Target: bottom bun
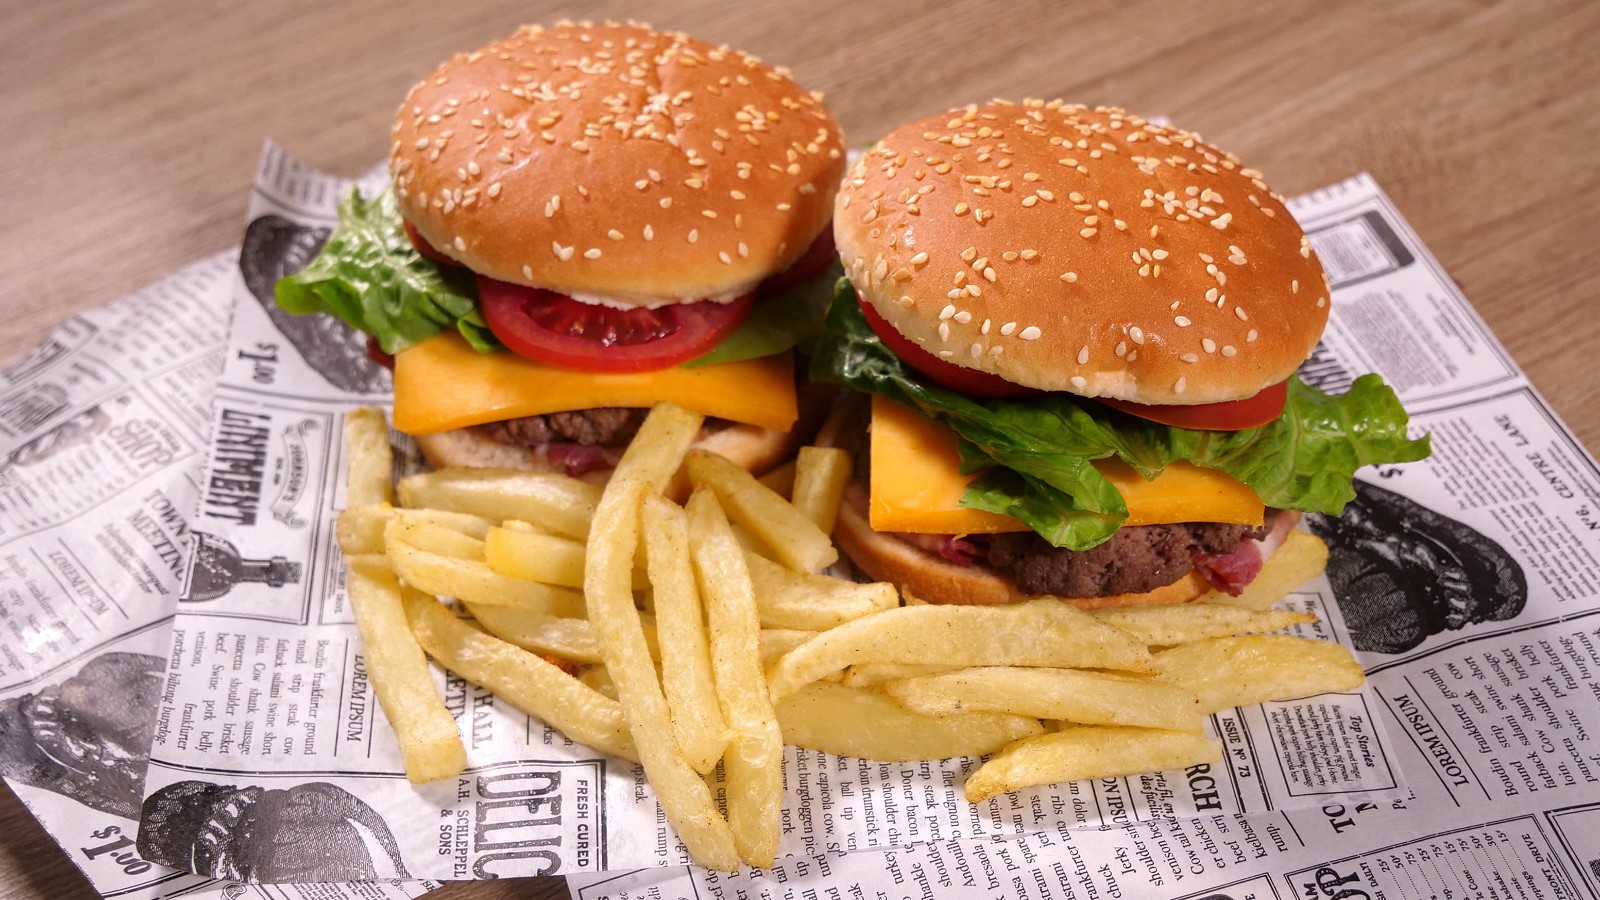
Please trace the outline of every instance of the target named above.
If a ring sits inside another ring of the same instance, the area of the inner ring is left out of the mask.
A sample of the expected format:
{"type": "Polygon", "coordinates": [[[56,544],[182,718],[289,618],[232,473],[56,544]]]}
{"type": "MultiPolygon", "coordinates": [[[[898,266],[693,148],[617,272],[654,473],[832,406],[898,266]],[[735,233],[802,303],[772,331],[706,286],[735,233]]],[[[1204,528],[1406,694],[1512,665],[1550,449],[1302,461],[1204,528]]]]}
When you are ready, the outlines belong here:
{"type": "MultiPolygon", "coordinates": [[[[1007,579],[982,567],[956,565],[887,534],[875,531],[858,509],[848,502],[841,505],[834,534],[837,544],[858,568],[873,579],[891,583],[907,597],[935,604],[988,605],[1021,602],[1032,598],[1007,579]]],[[[1083,598],[1062,598],[1083,609],[1125,606],[1166,605],[1191,602],[1212,589],[1200,574],[1191,572],[1176,582],[1147,592],[1083,598]]]]}

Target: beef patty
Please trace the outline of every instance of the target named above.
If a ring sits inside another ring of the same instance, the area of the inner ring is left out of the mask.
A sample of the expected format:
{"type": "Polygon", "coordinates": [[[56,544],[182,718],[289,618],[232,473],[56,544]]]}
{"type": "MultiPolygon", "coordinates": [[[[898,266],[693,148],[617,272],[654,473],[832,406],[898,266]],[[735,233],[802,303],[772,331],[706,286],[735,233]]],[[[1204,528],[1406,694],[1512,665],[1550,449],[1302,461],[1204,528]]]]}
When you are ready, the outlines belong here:
{"type": "Polygon", "coordinates": [[[644,408],[600,407],[517,418],[475,426],[484,436],[499,443],[536,449],[552,443],[578,444],[582,446],[621,447],[629,443],[640,428],[649,410],[644,408]]]}
{"type": "Polygon", "coordinates": [[[1024,593],[1076,597],[1092,597],[1145,592],[1174,583],[1195,569],[1194,554],[1225,555],[1235,550],[1242,541],[1264,537],[1271,527],[1273,511],[1261,527],[1215,523],[1190,523],[1122,527],[1106,542],[1087,550],[1077,551],[1054,547],[1036,533],[1029,532],[965,538],[982,549],[988,567],[1013,580],[1024,593]]]}

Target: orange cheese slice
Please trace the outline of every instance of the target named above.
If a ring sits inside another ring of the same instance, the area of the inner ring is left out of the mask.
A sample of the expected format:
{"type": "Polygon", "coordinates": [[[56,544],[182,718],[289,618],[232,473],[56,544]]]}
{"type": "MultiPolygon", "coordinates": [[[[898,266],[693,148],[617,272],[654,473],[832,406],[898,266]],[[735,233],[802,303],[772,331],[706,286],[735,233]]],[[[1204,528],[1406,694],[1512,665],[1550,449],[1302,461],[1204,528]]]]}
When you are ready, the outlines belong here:
{"type": "Polygon", "coordinates": [[[430,434],[500,420],[597,407],[648,407],[660,402],[672,402],[705,415],[786,432],[798,417],[792,353],[739,362],[638,373],[594,373],[551,367],[508,352],[485,354],[476,352],[456,334],[441,334],[398,353],[394,362],[395,428],[409,434],[430,434]]]}
{"type": "MultiPolygon", "coordinates": [[[[961,507],[959,501],[967,485],[977,476],[959,474],[956,434],[948,429],[891,400],[875,395],[872,399],[870,500],[869,520],[874,530],[938,534],[971,534],[1027,531],[1029,527],[1013,517],[961,507]]],[[[1215,522],[1261,525],[1265,505],[1251,489],[1223,473],[1181,462],[1167,467],[1154,481],[1145,481],[1132,467],[1113,458],[1093,463],[1118,489],[1129,508],[1128,526],[1190,522],[1215,522]]]]}

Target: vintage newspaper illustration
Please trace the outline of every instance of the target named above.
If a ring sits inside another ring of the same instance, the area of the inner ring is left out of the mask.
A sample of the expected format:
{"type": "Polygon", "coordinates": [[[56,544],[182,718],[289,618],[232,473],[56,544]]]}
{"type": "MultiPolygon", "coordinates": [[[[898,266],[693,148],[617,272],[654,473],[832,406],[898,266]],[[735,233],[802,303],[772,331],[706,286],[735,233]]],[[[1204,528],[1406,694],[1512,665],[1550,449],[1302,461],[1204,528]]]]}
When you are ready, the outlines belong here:
{"type": "Polygon", "coordinates": [[[428,884],[352,886],[275,886],[270,894],[229,881],[215,881],[142,860],[135,848],[144,776],[166,670],[200,468],[209,440],[210,403],[223,352],[237,254],[230,252],[200,262],[139,293],[66,322],[34,352],[0,376],[0,561],[5,571],[0,597],[0,774],[100,893],[120,897],[399,898],[420,895],[428,884]]]}
{"type": "MultiPolygon", "coordinates": [[[[261,162],[234,289],[237,301],[213,417],[214,436],[194,516],[195,558],[175,626],[145,792],[144,823],[164,859],[189,859],[186,830],[166,824],[208,814],[216,791],[256,791],[267,798],[312,782],[330,807],[360,818],[383,852],[350,853],[358,874],[390,861],[414,878],[460,879],[610,870],[686,860],[639,769],[581,747],[473,686],[440,674],[439,686],[461,721],[470,767],[458,781],[415,786],[404,780],[392,732],[372,700],[331,534],[334,514],[342,507],[341,414],[354,405],[387,400],[387,373],[365,358],[364,339],[326,317],[287,317],[272,302],[275,278],[304,264],[325,238],[346,182],[309,171],[269,144],[261,162]]],[[[880,764],[790,749],[785,835],[779,854],[808,854],[1209,813],[1230,814],[1319,805],[1331,798],[1393,798],[1402,786],[1370,692],[1313,698],[1216,718],[1214,724],[1233,761],[1226,770],[1165,773],[1103,784],[1065,785],[970,806],[959,792],[976,759],[920,764],[880,764]]],[[[1326,637],[1347,631],[1333,605],[1313,590],[1297,602],[1317,608],[1326,637]]],[[[260,864],[247,873],[256,880],[307,879],[260,864]]],[[[212,824],[242,849],[248,842],[224,821],[212,824]]]]}
{"type": "MultiPolygon", "coordinates": [[[[772,870],[721,877],[684,868],[571,879],[578,898],[847,897],[1203,898],[1207,900],[1600,897],[1600,498],[1600,470],[1534,390],[1377,185],[1360,177],[1292,202],[1335,286],[1332,319],[1322,347],[1302,374],[1334,390],[1360,372],[1379,370],[1400,392],[1417,426],[1433,432],[1433,458],[1401,468],[1361,472],[1358,499],[1340,518],[1312,517],[1308,526],[1332,547],[1327,581],[1308,586],[1295,600],[1342,609],[1341,631],[1368,669],[1377,724],[1396,737],[1389,764],[1404,774],[1409,796],[1393,801],[1325,800],[1319,806],[1134,824],[1104,831],[1062,829],[1021,838],[924,844],[913,848],[785,860],[772,870]]],[[[1293,759],[1279,744],[1264,761],[1293,759]]]]}

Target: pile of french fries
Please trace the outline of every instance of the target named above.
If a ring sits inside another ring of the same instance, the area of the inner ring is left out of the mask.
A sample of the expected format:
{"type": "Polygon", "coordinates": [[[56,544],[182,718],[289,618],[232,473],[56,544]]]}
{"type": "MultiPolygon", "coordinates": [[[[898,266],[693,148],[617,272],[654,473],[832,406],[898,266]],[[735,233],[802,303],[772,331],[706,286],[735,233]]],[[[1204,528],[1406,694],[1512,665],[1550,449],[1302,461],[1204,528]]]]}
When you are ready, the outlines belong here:
{"type": "Polygon", "coordinates": [[[423,782],[460,774],[467,760],[455,723],[432,685],[425,656],[590,747],[643,765],[668,819],[696,862],[713,869],[772,865],[778,847],[785,745],[894,762],[994,754],[968,778],[964,791],[973,803],[1029,786],[1179,768],[1220,759],[1219,746],[1202,732],[1205,715],[1232,707],[1357,688],[1363,670],[1342,645],[1268,633],[1313,620],[1306,614],[1264,608],[1321,569],[1327,550],[1312,536],[1296,533],[1242,598],[1215,596],[1182,606],[1083,611],[1053,597],[999,607],[938,606],[901,598],[889,584],[863,584],[819,574],[839,561],[830,535],[852,462],[842,450],[806,447],[793,464],[760,481],[724,458],[691,449],[703,417],[666,403],[653,409],[605,487],[555,474],[473,469],[442,470],[394,480],[388,425],[380,410],[362,409],[346,417],[349,484],[336,535],[348,564],[347,584],[377,697],[396,733],[410,779],[423,782]],[[693,489],[681,506],[667,494],[684,479],[693,489]],[[725,816],[707,778],[721,777],[725,816]]]}

